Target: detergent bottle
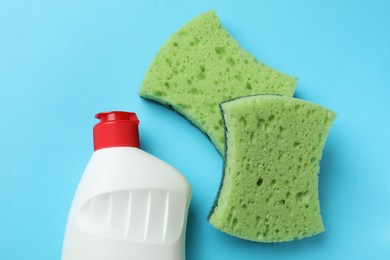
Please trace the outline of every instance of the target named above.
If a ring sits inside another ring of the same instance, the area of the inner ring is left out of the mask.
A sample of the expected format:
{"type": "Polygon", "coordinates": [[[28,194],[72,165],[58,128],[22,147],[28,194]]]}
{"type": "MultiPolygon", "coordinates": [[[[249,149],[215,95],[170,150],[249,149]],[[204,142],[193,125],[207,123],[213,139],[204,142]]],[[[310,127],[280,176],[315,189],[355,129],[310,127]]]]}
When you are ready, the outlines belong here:
{"type": "Polygon", "coordinates": [[[140,149],[138,126],[139,122],[135,113],[117,111],[98,113],[95,117],[101,121],[94,126],[94,151],[81,179],[75,195],[69,215],[63,243],[62,260],[185,260],[185,246],[186,226],[188,210],[191,197],[191,188],[185,177],[172,166],[140,149]]]}

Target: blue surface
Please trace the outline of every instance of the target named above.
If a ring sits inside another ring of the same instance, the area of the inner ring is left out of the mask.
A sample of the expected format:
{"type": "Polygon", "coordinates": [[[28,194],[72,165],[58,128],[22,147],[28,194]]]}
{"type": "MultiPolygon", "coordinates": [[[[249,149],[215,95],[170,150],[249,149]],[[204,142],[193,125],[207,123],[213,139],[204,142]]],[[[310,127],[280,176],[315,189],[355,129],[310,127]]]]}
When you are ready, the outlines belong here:
{"type": "Polygon", "coordinates": [[[0,260],[36,259],[41,260],[60,259],[62,240],[69,208],[80,177],[92,152],[92,127],[97,121],[93,118],[96,112],[111,110],[123,110],[136,111],[141,121],[140,130],[143,149],[167,161],[185,174],[193,186],[193,197],[188,221],[187,260],[233,259],[390,259],[390,173],[389,169],[390,125],[390,1],[384,1],[161,1],[95,1],[73,0],[64,1],[2,0],[0,4],[0,211],[0,260]],[[161,45],[182,25],[196,16],[211,9],[216,10],[223,24],[240,43],[256,57],[274,68],[299,78],[296,96],[330,108],[338,113],[324,150],[319,181],[321,207],[326,233],[299,241],[276,244],[259,244],[242,240],[225,235],[209,225],[206,218],[218,189],[223,161],[206,137],[182,117],[163,107],[141,99],[137,93],[148,66],[161,45]]]}

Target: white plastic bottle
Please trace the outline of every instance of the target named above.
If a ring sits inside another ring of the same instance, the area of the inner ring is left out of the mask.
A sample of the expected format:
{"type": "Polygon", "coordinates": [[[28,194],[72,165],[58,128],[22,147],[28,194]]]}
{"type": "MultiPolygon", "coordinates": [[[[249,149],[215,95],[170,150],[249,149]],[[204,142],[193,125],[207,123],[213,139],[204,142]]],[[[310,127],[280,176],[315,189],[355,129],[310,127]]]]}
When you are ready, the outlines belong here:
{"type": "Polygon", "coordinates": [[[184,176],[171,166],[159,159],[139,149],[138,125],[139,121],[134,113],[114,111],[96,114],[96,118],[101,120],[94,128],[94,151],[80,182],[69,215],[64,240],[61,260],[185,260],[185,239],[187,216],[191,195],[191,188],[184,176]]]}

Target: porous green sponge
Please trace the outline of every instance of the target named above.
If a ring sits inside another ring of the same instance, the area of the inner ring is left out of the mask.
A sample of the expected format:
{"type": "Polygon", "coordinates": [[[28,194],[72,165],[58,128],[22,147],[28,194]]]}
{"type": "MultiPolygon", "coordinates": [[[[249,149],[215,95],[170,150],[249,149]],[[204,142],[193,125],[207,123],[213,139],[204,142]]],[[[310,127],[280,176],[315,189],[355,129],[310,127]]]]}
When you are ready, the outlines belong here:
{"type": "Polygon", "coordinates": [[[225,165],[220,190],[214,205],[209,215],[209,222],[218,229],[234,236],[250,240],[262,242],[275,242],[288,241],[314,235],[324,230],[320,211],[318,195],[318,181],[319,163],[327,136],[335,116],[334,112],[309,102],[294,98],[271,95],[260,95],[256,96],[244,97],[221,103],[226,132],[226,142],[225,165]]]}
{"type": "Polygon", "coordinates": [[[222,118],[218,106],[220,102],[241,96],[255,94],[276,94],[292,96],[295,90],[297,80],[273,69],[258,61],[246,51],[240,48],[238,44],[222,26],[215,12],[211,11],[196,18],[185,25],[174,34],[161,48],[152,62],[146,74],[139,92],[139,96],[155,101],[172,108],[185,117],[209,137],[219,152],[223,155],[224,149],[224,138],[222,118]]]}

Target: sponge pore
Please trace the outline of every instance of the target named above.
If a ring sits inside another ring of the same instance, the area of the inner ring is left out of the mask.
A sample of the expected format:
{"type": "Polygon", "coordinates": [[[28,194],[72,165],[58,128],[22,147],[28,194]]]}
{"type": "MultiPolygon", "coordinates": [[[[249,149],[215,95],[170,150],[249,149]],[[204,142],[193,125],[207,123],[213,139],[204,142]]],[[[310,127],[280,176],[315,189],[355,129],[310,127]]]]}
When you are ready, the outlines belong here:
{"type": "Polygon", "coordinates": [[[161,48],[152,62],[146,74],[139,92],[140,96],[157,102],[174,109],[185,117],[207,135],[220,153],[224,153],[224,136],[222,118],[218,106],[220,102],[236,97],[257,94],[276,94],[290,96],[294,93],[297,81],[294,77],[288,76],[273,69],[258,61],[246,51],[240,48],[238,44],[222,26],[215,12],[211,11],[196,18],[185,25],[174,34],[161,48]]]}
{"type": "Polygon", "coordinates": [[[209,215],[209,222],[218,229],[231,235],[250,240],[262,242],[279,242],[308,237],[323,231],[324,229],[320,212],[318,189],[318,181],[319,163],[327,136],[335,116],[334,112],[309,102],[289,97],[266,95],[253,96],[239,98],[221,104],[226,133],[226,145],[225,162],[221,186],[214,205],[209,215]]]}

